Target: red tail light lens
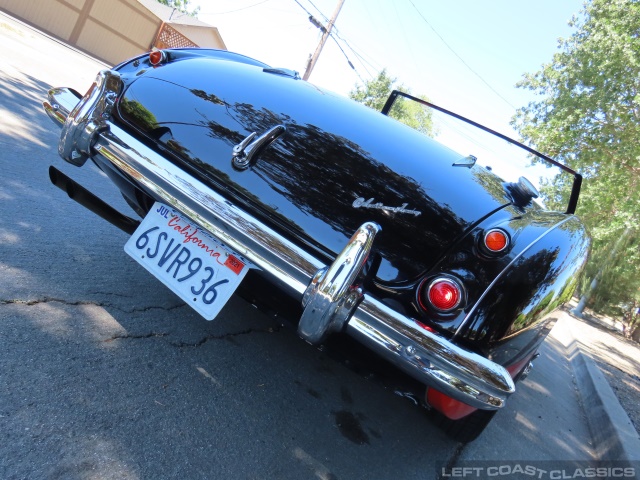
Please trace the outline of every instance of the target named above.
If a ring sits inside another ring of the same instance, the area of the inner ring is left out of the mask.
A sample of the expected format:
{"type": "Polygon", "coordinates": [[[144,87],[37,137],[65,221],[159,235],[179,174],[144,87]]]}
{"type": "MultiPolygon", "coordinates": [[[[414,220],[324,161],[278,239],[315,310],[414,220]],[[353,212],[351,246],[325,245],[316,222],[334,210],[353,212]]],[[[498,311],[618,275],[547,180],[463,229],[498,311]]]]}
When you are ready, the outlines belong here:
{"type": "Polygon", "coordinates": [[[164,62],[166,58],[165,53],[161,50],[156,50],[149,53],[149,60],[152,65],[156,66],[164,62]]]}
{"type": "Polygon", "coordinates": [[[509,238],[506,233],[502,230],[498,229],[493,229],[486,232],[484,236],[484,244],[487,249],[488,250],[493,253],[497,253],[502,251],[506,249],[509,244],[509,238]]]}
{"type": "Polygon", "coordinates": [[[460,305],[462,298],[462,289],[454,280],[442,277],[434,280],[429,284],[425,292],[423,293],[428,303],[438,310],[447,312],[454,309],[460,305]]]}

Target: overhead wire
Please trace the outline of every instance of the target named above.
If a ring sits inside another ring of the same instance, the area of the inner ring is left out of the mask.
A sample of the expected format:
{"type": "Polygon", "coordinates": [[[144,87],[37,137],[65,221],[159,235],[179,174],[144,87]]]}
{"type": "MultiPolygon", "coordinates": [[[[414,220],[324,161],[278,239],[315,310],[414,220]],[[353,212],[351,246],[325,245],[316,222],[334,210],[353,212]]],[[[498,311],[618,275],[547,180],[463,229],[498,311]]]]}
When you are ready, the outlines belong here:
{"type": "Polygon", "coordinates": [[[313,14],[306,9],[298,0],[293,0],[311,17],[313,17],[313,14]]]}
{"type": "MultiPolygon", "coordinates": [[[[375,67],[358,53],[344,38],[337,34],[335,39],[333,40],[337,42],[339,40],[351,51],[362,67],[366,73],[368,77],[372,79],[376,77],[371,72],[367,66],[368,65],[375,71],[379,70],[375,67]]],[[[331,34],[333,38],[333,31],[331,34]]]]}
{"type": "Polygon", "coordinates": [[[496,90],[481,76],[467,64],[464,60],[444,39],[435,29],[423,15],[420,11],[415,5],[412,0],[408,0],[409,2],[414,8],[422,19],[429,27],[440,39],[447,48],[477,77],[493,92],[506,103],[514,109],[517,108],[512,104],[496,90]]]}
{"type": "Polygon", "coordinates": [[[404,42],[407,47],[407,51],[412,60],[412,61],[407,67],[413,70],[414,75],[415,75],[419,78],[421,73],[419,67],[420,63],[417,59],[414,47],[416,42],[412,42],[407,38],[407,34],[408,30],[404,25],[399,11],[398,10],[397,2],[393,2],[393,5],[396,16],[400,25],[404,42]]]}
{"type": "Polygon", "coordinates": [[[324,19],[325,21],[329,21],[329,18],[325,16],[321,10],[310,0],[307,0],[320,14],[324,19]]]}
{"type": "Polygon", "coordinates": [[[353,53],[359,60],[364,69],[366,70],[368,75],[372,78],[376,77],[370,73],[366,66],[367,65],[373,69],[373,70],[378,71],[382,70],[382,67],[376,66],[366,59],[360,54],[356,50],[340,33],[340,31],[334,24],[334,30],[336,35],[353,53]]]}
{"type": "MultiPolygon", "coordinates": [[[[344,56],[350,66],[355,72],[362,82],[364,83],[362,76],[357,70],[340,44],[341,40],[357,59],[370,78],[375,78],[367,67],[367,65],[375,70],[381,70],[363,57],[367,54],[361,54],[344,38],[340,34],[339,29],[334,25],[335,37],[332,31],[330,35],[344,56]]],[[[424,16],[416,6],[412,0],[408,0],[420,17],[449,50],[459,59],[463,65],[477,77],[495,94],[502,100],[511,107],[515,109],[516,107],[503,96],[493,87],[477,72],[454,50],[424,16]]],[[[246,10],[265,3],[270,0],[263,0],[259,2],[237,9],[223,12],[209,13],[210,14],[221,15],[246,10]]],[[[307,0],[316,11],[322,16],[325,21],[328,21],[328,17],[316,6],[312,0],[307,0]]],[[[310,17],[314,16],[299,0],[294,0],[305,12],[310,17]]],[[[396,15],[398,16],[397,8],[396,15]]]]}
{"type": "MultiPolygon", "coordinates": [[[[374,79],[376,74],[372,74],[365,63],[368,63],[365,59],[360,56],[343,38],[342,40],[353,53],[358,60],[369,77],[369,78],[374,79]]],[[[373,67],[375,71],[375,67],[371,66],[373,67]]]]}
{"type": "Polygon", "coordinates": [[[330,33],[329,35],[334,41],[338,47],[345,57],[348,63],[353,70],[363,83],[365,83],[364,79],[362,77],[349,58],[341,46],[336,38],[330,33]]]}
{"type": "MultiPolygon", "coordinates": [[[[363,83],[366,83],[362,77],[338,41],[338,39],[329,31],[329,37],[332,38],[340,50],[350,66],[363,83]]],[[[326,21],[329,18],[325,16],[311,0],[307,0],[320,14],[326,21]]],[[[308,17],[313,18],[313,15],[297,0],[293,0],[310,16],[308,17]]],[[[336,29],[335,24],[334,24],[332,29],[336,29]]]]}

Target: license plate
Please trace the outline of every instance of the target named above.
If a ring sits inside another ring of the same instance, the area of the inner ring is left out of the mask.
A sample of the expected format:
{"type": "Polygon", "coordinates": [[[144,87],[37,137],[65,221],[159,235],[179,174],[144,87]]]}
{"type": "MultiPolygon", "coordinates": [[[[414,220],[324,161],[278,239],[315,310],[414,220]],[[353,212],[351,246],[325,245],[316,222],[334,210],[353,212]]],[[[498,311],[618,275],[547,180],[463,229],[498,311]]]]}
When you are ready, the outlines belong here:
{"type": "Polygon", "coordinates": [[[187,217],[172,208],[157,202],[125,245],[124,250],[139,263],[207,320],[213,320],[232,295],[250,267],[249,263],[202,229],[187,217]]]}

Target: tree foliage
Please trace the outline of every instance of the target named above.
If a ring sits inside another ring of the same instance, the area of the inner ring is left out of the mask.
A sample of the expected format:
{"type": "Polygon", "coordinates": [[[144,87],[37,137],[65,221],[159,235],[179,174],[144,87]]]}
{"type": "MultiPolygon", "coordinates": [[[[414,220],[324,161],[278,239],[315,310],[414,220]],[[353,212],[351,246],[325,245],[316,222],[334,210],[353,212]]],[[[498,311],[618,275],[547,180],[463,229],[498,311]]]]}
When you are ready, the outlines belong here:
{"type": "MultiPolygon", "coordinates": [[[[365,81],[364,86],[356,85],[354,90],[349,92],[349,97],[377,111],[381,111],[385,104],[389,96],[394,89],[402,90],[407,93],[411,91],[402,85],[397,85],[397,79],[389,75],[384,68],[373,80],[365,81]]],[[[389,115],[407,125],[429,136],[433,136],[434,129],[431,111],[415,101],[407,100],[399,98],[395,102],[389,115]]],[[[418,96],[425,101],[429,99],[425,96],[418,96]]]]}
{"type": "MultiPolygon", "coordinates": [[[[582,12],[569,23],[576,30],[569,39],[559,41],[559,52],[536,73],[525,75],[518,86],[534,91],[539,98],[519,110],[513,120],[513,125],[525,140],[583,174],[584,181],[577,212],[589,227],[594,240],[592,258],[587,268],[587,277],[599,277],[598,288],[592,298],[592,307],[598,311],[619,314],[640,302],[640,240],[637,228],[640,215],[640,2],[636,0],[592,0],[586,3],[582,12]],[[626,236],[612,256],[611,250],[622,235],[626,236]]],[[[545,185],[543,189],[548,205],[561,207],[567,203],[571,184],[566,178],[558,176],[552,184],[545,185]]]]}
{"type": "Polygon", "coordinates": [[[193,17],[197,17],[200,10],[199,6],[192,10],[190,10],[190,0],[156,0],[160,3],[175,9],[182,13],[186,14],[193,17]]]}

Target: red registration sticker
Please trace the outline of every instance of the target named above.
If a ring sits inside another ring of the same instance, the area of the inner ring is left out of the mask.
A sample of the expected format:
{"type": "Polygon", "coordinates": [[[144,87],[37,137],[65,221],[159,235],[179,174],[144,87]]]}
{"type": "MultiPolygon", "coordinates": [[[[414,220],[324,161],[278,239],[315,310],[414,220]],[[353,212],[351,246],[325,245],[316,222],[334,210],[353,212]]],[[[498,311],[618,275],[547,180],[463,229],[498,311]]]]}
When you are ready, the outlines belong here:
{"type": "Polygon", "coordinates": [[[238,259],[233,255],[231,254],[230,253],[224,264],[227,267],[237,275],[241,272],[245,265],[245,264],[238,259]]]}

